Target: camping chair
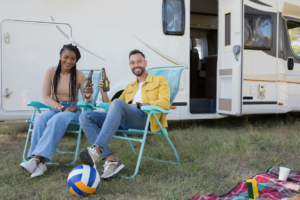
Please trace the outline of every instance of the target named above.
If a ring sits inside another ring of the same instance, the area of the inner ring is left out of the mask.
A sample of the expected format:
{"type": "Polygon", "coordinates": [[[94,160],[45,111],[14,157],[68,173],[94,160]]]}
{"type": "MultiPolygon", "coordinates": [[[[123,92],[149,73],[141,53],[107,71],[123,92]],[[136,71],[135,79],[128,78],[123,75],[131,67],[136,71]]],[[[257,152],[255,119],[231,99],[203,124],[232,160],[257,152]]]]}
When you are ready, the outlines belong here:
{"type": "MultiPolygon", "coordinates": [[[[160,160],[152,158],[147,158],[148,159],[175,164],[179,164],[179,158],[175,148],[169,138],[168,133],[166,129],[162,127],[155,114],[156,113],[168,113],[166,114],[172,113],[168,110],[165,110],[159,107],[155,106],[141,106],[141,110],[148,112],[147,122],[144,130],[137,130],[133,129],[125,130],[119,130],[116,132],[123,134],[123,136],[114,136],[114,138],[120,139],[127,140],[134,154],[139,156],[138,157],[136,168],[134,174],[130,177],[126,177],[126,179],[134,179],[138,172],[141,160],[141,158],[146,158],[141,156],[143,152],[147,134],[158,135],[164,136],[173,150],[176,158],[177,162],[166,161],[164,160],[160,160]],[[154,132],[148,131],[150,116],[153,116],[159,126],[161,130],[158,132],[154,132]],[[131,142],[132,141],[141,142],[141,146],[139,154],[137,154],[131,142]],[[134,136],[143,136],[142,139],[132,138],[127,135],[134,136]]],[[[155,67],[146,71],[153,76],[161,75],[165,76],[168,81],[170,89],[170,104],[171,106],[178,92],[179,88],[181,73],[186,67],[182,65],[177,66],[155,67]]],[[[106,110],[109,108],[110,103],[98,103],[96,107],[102,108],[106,110]]],[[[124,176],[118,175],[120,178],[124,176]]]]}
{"type": "MultiPolygon", "coordinates": [[[[94,83],[93,90],[93,102],[92,104],[87,102],[79,102],[78,105],[82,108],[82,112],[87,111],[85,110],[93,109],[93,105],[95,105],[99,92],[98,82],[101,79],[102,71],[98,69],[85,69],[79,71],[83,71],[87,78],[88,75],[90,70],[94,70],[92,81],[94,83]]],[[[31,106],[34,108],[31,120],[26,120],[25,122],[30,124],[26,141],[23,154],[23,162],[27,162],[26,156],[28,144],[30,137],[30,135],[33,130],[33,125],[36,112],[37,110],[40,114],[41,113],[41,109],[50,109],[50,106],[44,104],[39,102],[31,101],[27,103],[27,106],[31,106]]],[[[74,122],[70,122],[68,127],[66,131],[66,133],[73,133],[78,134],[77,144],[75,152],[63,152],[57,149],[56,150],[57,153],[68,154],[75,154],[75,157],[72,163],[66,164],[65,165],[69,166],[73,166],[77,159],[78,155],[82,129],[80,123],[74,122]]],[[[80,91],[79,89],[78,98],[79,101],[83,101],[82,96],[80,91]]],[[[54,164],[59,165],[59,163],[46,163],[49,164],[54,164]]]]}

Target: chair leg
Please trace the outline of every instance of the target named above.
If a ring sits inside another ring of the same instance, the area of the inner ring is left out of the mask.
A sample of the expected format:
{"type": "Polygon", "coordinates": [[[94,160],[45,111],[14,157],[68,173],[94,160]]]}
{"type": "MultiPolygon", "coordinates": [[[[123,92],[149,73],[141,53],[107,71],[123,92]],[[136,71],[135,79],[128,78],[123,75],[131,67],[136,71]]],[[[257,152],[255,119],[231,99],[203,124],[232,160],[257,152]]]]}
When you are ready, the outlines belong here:
{"type": "Polygon", "coordinates": [[[138,157],[137,163],[134,174],[130,177],[125,177],[128,179],[132,179],[134,180],[136,175],[137,175],[139,170],[140,164],[142,157],[143,152],[145,144],[146,138],[147,133],[145,134],[144,135],[144,136],[141,146],[138,157]]]}
{"type": "Polygon", "coordinates": [[[179,161],[179,157],[175,148],[168,136],[168,134],[165,128],[164,127],[163,132],[164,136],[168,142],[172,149],[175,155],[177,162],[176,163],[174,162],[170,162],[174,164],[179,164],[180,160],[179,161]]]}
{"type": "MultiPolygon", "coordinates": [[[[170,163],[174,164],[178,164],[180,162],[179,157],[176,150],[174,146],[170,140],[168,136],[167,130],[161,126],[161,125],[158,120],[156,116],[154,114],[154,117],[160,127],[164,137],[165,137],[172,149],[175,155],[177,162],[174,162],[162,160],[151,158],[144,157],[142,156],[146,140],[147,133],[148,127],[148,125],[146,125],[142,141],[139,142],[143,143],[141,145],[140,151],[138,157],[137,163],[134,174],[130,177],[126,177],[121,175],[116,174],[115,176],[128,179],[132,179],[134,180],[136,175],[137,175],[139,170],[141,159],[144,158],[158,161],[170,163]]],[[[149,113],[148,116],[147,122],[149,121],[150,117],[152,113],[149,113]]],[[[132,142],[130,141],[129,141],[130,143],[132,142]]]]}
{"type": "MultiPolygon", "coordinates": [[[[75,152],[63,152],[57,149],[56,150],[57,153],[68,154],[75,154],[74,159],[71,163],[65,164],[67,166],[73,166],[77,160],[78,158],[79,149],[80,145],[81,135],[82,130],[80,126],[79,131],[76,131],[76,132],[78,135],[77,143],[75,152]]],[[[60,165],[60,163],[55,163],[47,162],[48,165],[60,165]]],[[[74,131],[73,133],[75,133],[74,131]]]]}
{"type": "MultiPolygon", "coordinates": [[[[131,148],[131,149],[136,156],[137,154],[133,146],[131,141],[130,140],[126,140],[128,141],[131,148]]],[[[128,138],[128,137],[125,133],[124,135],[123,133],[124,137],[128,138]]]]}
{"type": "MultiPolygon", "coordinates": [[[[24,149],[23,156],[23,161],[21,162],[25,162],[27,161],[26,157],[27,147],[28,149],[28,144],[31,132],[32,132],[33,122],[35,117],[36,109],[38,108],[34,107],[33,114],[32,114],[30,123],[27,136],[24,149]]],[[[40,114],[40,109],[38,109],[38,110],[40,114]]],[[[26,119],[25,123],[27,121],[26,119]]]]}
{"type": "Polygon", "coordinates": [[[58,153],[65,154],[75,154],[75,152],[65,152],[61,151],[58,149],[54,150],[58,153]]]}
{"type": "Polygon", "coordinates": [[[68,164],[64,164],[67,166],[73,166],[77,160],[79,151],[81,136],[81,134],[82,130],[80,125],[80,128],[78,134],[77,144],[75,153],[75,157],[72,163],[68,164]]]}
{"type": "MultiPolygon", "coordinates": [[[[137,162],[134,174],[130,177],[125,177],[121,175],[117,175],[115,176],[120,177],[124,178],[123,177],[127,179],[132,179],[134,180],[136,175],[138,174],[140,164],[142,157],[143,152],[146,140],[147,134],[147,132],[149,124],[148,122],[150,121],[150,115],[148,115],[146,123],[146,126],[144,132],[143,138],[140,142],[142,143],[141,146],[139,153],[137,162]]],[[[130,141],[129,141],[130,143],[132,142],[130,141]]]]}
{"type": "Polygon", "coordinates": [[[163,162],[166,162],[174,164],[178,164],[180,161],[179,162],[179,157],[175,148],[170,140],[168,136],[167,130],[164,128],[162,126],[157,118],[155,114],[151,113],[149,114],[152,114],[154,118],[158,124],[164,136],[167,140],[169,144],[173,150],[174,153],[177,160],[177,162],[174,162],[162,160],[152,158],[142,157],[148,159],[155,160],[163,162]]]}
{"type": "Polygon", "coordinates": [[[28,146],[30,135],[32,131],[32,124],[30,124],[28,131],[27,137],[26,140],[24,149],[23,154],[23,161],[21,162],[26,162],[27,161],[26,156],[26,154],[28,146]]]}
{"type": "Polygon", "coordinates": [[[161,160],[153,158],[144,157],[142,156],[146,140],[146,137],[147,133],[145,133],[143,139],[138,157],[137,163],[134,174],[130,177],[126,177],[118,174],[115,176],[128,179],[132,179],[134,180],[136,175],[137,175],[139,170],[140,164],[142,158],[164,162],[175,164],[178,164],[180,162],[179,157],[175,148],[169,138],[166,130],[164,128],[163,130],[163,134],[166,139],[174,152],[175,156],[177,160],[177,162],[173,162],[169,161],[161,160]]]}

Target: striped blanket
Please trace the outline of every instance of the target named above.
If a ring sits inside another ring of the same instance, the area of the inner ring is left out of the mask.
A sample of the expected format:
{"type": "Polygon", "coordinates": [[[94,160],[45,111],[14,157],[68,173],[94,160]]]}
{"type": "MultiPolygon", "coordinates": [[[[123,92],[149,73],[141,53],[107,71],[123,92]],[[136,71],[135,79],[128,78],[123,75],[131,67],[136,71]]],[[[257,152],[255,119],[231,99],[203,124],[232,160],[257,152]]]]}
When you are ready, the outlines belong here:
{"type": "MultiPolygon", "coordinates": [[[[251,178],[257,180],[257,184],[259,192],[259,198],[280,199],[288,198],[298,194],[298,192],[293,190],[287,189],[286,186],[292,183],[300,185],[300,172],[290,172],[289,176],[287,181],[281,181],[277,179],[278,177],[279,170],[274,168],[270,168],[266,173],[257,175],[251,178]]],[[[212,194],[208,196],[200,195],[195,196],[190,200],[236,200],[249,199],[248,195],[248,191],[246,181],[239,183],[236,187],[226,194],[220,197],[215,194],[212,194]]]]}

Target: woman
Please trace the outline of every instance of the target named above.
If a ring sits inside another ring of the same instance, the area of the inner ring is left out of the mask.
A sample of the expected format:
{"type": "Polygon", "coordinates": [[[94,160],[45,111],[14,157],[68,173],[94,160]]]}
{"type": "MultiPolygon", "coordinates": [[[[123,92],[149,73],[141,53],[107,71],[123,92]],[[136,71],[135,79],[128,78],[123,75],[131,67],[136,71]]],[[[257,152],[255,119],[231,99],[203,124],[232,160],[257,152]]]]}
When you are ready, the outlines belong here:
{"type": "Polygon", "coordinates": [[[67,128],[70,121],[79,122],[79,116],[81,113],[81,109],[77,105],[78,97],[78,90],[80,89],[84,99],[89,102],[92,102],[91,94],[93,93],[92,84],[86,89],[85,93],[82,92],[86,78],[83,72],[76,70],[76,64],[81,56],[77,47],[71,44],[67,45],[64,45],[60,52],[60,60],[58,66],[49,68],[46,73],[43,83],[42,93],[44,102],[49,105],[51,109],[38,115],[34,121],[34,126],[31,139],[31,146],[28,155],[29,161],[20,164],[21,167],[27,170],[31,174],[31,178],[42,175],[48,170],[44,162],[51,162],[54,152],[57,147],[67,128]]]}

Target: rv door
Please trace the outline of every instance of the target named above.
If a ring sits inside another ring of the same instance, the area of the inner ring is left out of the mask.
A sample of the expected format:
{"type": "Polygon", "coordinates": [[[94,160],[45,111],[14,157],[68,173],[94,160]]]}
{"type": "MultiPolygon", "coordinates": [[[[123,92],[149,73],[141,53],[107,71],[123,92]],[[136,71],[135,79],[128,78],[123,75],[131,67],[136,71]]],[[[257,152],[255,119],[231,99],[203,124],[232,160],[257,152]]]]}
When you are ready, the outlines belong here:
{"type": "Polygon", "coordinates": [[[243,27],[244,13],[243,8],[244,4],[244,0],[219,0],[219,39],[217,77],[217,109],[218,113],[223,115],[240,116],[242,115],[242,72],[243,38],[243,27]]]}
{"type": "Polygon", "coordinates": [[[27,101],[38,101],[43,102],[42,95],[42,85],[46,70],[52,66],[57,66],[59,59],[59,52],[63,45],[70,43],[71,32],[71,28],[68,24],[52,22],[35,22],[15,20],[5,20],[1,22],[2,35],[5,37],[2,37],[1,66],[1,101],[0,117],[2,120],[21,119],[28,119],[31,113],[32,108],[27,106],[27,101]]]}

